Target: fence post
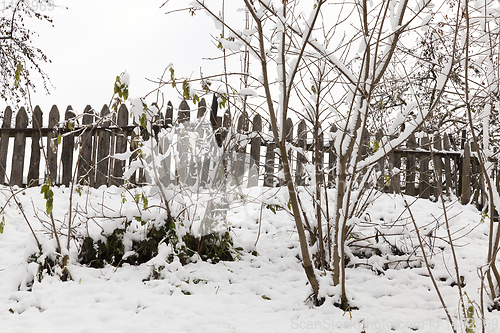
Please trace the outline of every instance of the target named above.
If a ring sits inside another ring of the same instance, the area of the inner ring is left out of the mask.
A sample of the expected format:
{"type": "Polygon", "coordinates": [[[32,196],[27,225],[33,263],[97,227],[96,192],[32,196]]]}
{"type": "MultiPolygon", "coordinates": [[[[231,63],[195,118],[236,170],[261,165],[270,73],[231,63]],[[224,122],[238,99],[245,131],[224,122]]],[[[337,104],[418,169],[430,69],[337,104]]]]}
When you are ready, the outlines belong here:
{"type": "Polygon", "coordinates": [[[40,142],[41,134],[40,130],[43,126],[42,112],[39,106],[36,106],[33,112],[32,119],[32,127],[34,130],[32,133],[32,141],[30,163],[27,180],[28,186],[35,185],[39,185],[39,178],[41,149],[40,142]]]}
{"type": "MultiPolygon", "coordinates": [[[[484,181],[482,173],[480,170],[479,163],[476,156],[471,157],[471,175],[472,187],[475,191],[474,192],[473,201],[477,206],[481,208],[484,203],[483,196],[485,195],[482,190],[484,187],[484,181]]],[[[471,151],[478,155],[479,150],[476,144],[473,141],[470,145],[471,151]]]]}
{"type": "MultiPolygon", "coordinates": [[[[430,158],[427,153],[423,153],[419,155],[419,197],[426,199],[429,199],[430,195],[429,168],[429,162],[430,158]]],[[[420,148],[425,150],[429,150],[429,139],[427,136],[423,136],[420,141],[420,148]]]]}
{"type": "MultiPolygon", "coordinates": [[[[188,165],[189,163],[188,173],[188,177],[186,181],[189,186],[194,186],[199,178],[199,177],[201,170],[201,165],[198,164],[199,157],[191,153],[189,156],[188,165]]],[[[201,104],[200,106],[201,100],[198,105],[197,116],[197,118],[201,118],[201,117],[206,109],[201,104]]],[[[189,112],[189,116],[187,119],[188,123],[190,120],[190,114],[189,112]]]]}
{"type": "MultiPolygon", "coordinates": [[[[72,133],[65,136],[62,140],[62,154],[61,158],[62,164],[62,184],[68,186],[72,180],[73,159],[74,139],[74,134],[72,133]]],[[[65,113],[65,120],[67,124],[71,124],[70,120],[74,118],[75,114],[71,106],[68,106],[65,113]]],[[[71,128],[67,128],[71,131],[73,130],[72,125],[71,128]]]]}
{"type": "Polygon", "coordinates": [[[186,100],[184,98],[179,107],[178,114],[178,119],[179,123],[184,123],[182,122],[190,121],[190,109],[188,104],[186,100]]]}
{"type": "MultiPolygon", "coordinates": [[[[171,177],[171,154],[169,154],[161,163],[163,171],[164,172],[160,179],[163,185],[167,186],[173,182],[175,182],[175,177],[173,180],[171,177]]],[[[167,105],[164,122],[164,126],[168,129],[172,127],[173,119],[173,106],[170,100],[167,105]]],[[[173,144],[167,138],[163,138],[164,141],[162,142],[161,146],[163,149],[163,153],[166,153],[170,144],[173,144]]]]}
{"type": "Polygon", "coordinates": [[[471,169],[470,171],[471,165],[471,160],[470,147],[468,142],[465,142],[464,147],[464,153],[461,165],[461,202],[463,206],[469,203],[471,196],[471,187],[470,183],[471,177],[470,178],[471,169]]]}
{"type": "Polygon", "coordinates": [[[390,171],[389,173],[391,177],[391,182],[389,187],[389,191],[392,193],[401,193],[400,183],[401,165],[401,153],[397,152],[392,152],[389,157],[390,158],[389,165],[390,171]]]}
{"type": "MultiPolygon", "coordinates": [[[[385,175],[385,155],[384,157],[380,159],[375,167],[376,172],[380,172],[380,174],[377,178],[377,186],[382,192],[385,191],[386,178],[385,175]]],[[[378,149],[382,148],[381,147],[381,143],[383,136],[383,132],[384,131],[380,130],[375,134],[375,139],[378,144],[378,149]]],[[[389,163],[389,167],[390,169],[390,165],[389,163]]],[[[391,170],[389,170],[390,174],[391,170]]]]}
{"type": "MultiPolygon", "coordinates": [[[[199,186],[206,187],[208,181],[208,177],[210,169],[211,161],[209,156],[204,156],[203,159],[198,156],[197,169],[197,178],[199,182],[199,186]]],[[[206,102],[204,98],[202,98],[198,105],[198,112],[197,117],[200,121],[204,117],[207,111],[206,102]]],[[[203,121],[211,121],[210,114],[208,119],[204,119],[203,121]]],[[[213,124],[212,127],[213,130],[213,124]]]]}
{"type": "MultiPolygon", "coordinates": [[[[335,186],[334,181],[335,183],[336,171],[336,158],[334,150],[334,144],[333,135],[332,135],[329,142],[329,147],[328,154],[329,152],[328,177],[328,187],[331,188],[335,186]]],[[[335,125],[331,125],[330,133],[334,133],[338,130],[337,129],[335,125]]]]}
{"type": "Polygon", "coordinates": [[[435,177],[435,187],[434,185],[435,200],[438,200],[442,194],[443,190],[442,183],[442,171],[443,165],[441,156],[442,144],[441,137],[439,133],[434,134],[434,149],[437,151],[433,157],[434,169],[435,177]]]}
{"type": "MultiPolygon", "coordinates": [[[[458,159],[458,169],[459,173],[458,178],[457,192],[457,196],[462,196],[462,192],[463,184],[462,186],[463,180],[463,154],[462,157],[458,159]]],[[[465,147],[466,137],[466,130],[462,130],[461,136],[459,140],[460,144],[460,149],[463,151],[465,147]]],[[[470,167],[471,166],[467,167],[470,168],[470,167]]]]}
{"type": "MultiPolygon", "coordinates": [[[[101,127],[98,131],[97,169],[96,176],[95,187],[97,188],[103,185],[107,185],[108,181],[109,162],[110,150],[110,132],[105,128],[110,126],[110,120],[107,120],[102,123],[101,127]]],[[[102,119],[109,117],[110,111],[107,105],[104,105],[101,111],[100,115],[102,119]]]]}
{"type": "Polygon", "coordinates": [[[249,126],[248,117],[245,111],[240,116],[237,123],[237,127],[238,139],[236,151],[232,155],[236,158],[233,158],[232,172],[237,185],[241,185],[245,171],[246,153],[247,140],[240,137],[245,137],[248,133],[249,126]]]}
{"type": "Polygon", "coordinates": [[[204,98],[203,98],[199,101],[198,106],[198,110],[197,117],[198,119],[203,117],[205,115],[206,111],[206,102],[204,98]]]}
{"type": "Polygon", "coordinates": [[[232,118],[229,109],[224,113],[223,119],[219,117],[217,117],[217,127],[221,129],[220,136],[220,146],[224,142],[229,132],[229,130],[231,126],[231,122],[232,118]]]}
{"type": "Polygon", "coordinates": [[[266,152],[266,156],[265,173],[264,186],[269,187],[274,187],[274,180],[275,158],[275,154],[276,144],[273,139],[273,141],[271,141],[267,142],[266,152]]]}
{"type": "MultiPolygon", "coordinates": [[[[444,164],[445,182],[446,186],[445,190],[448,195],[451,194],[451,190],[453,186],[451,168],[450,157],[445,155],[444,158],[444,164]]],[[[451,148],[451,146],[449,138],[447,134],[445,134],[443,138],[443,147],[444,151],[449,152],[451,148]]]]}
{"type": "MultiPolygon", "coordinates": [[[[23,182],[24,159],[25,155],[26,133],[25,131],[16,131],[13,149],[12,167],[10,181],[10,185],[15,185],[22,186],[23,182]]],[[[19,130],[22,129],[26,129],[28,124],[28,118],[24,107],[21,107],[16,117],[16,123],[15,128],[19,130]]]]}
{"type": "Polygon", "coordinates": [[[368,155],[368,151],[370,140],[370,134],[368,130],[368,129],[365,128],[363,131],[361,145],[359,148],[360,152],[360,156],[361,160],[364,160],[368,155]]]}
{"type": "Polygon", "coordinates": [[[78,182],[81,184],[85,184],[90,185],[94,183],[93,178],[93,165],[92,161],[93,141],[93,131],[94,113],[92,108],[89,104],[84,108],[84,113],[82,123],[84,127],[84,131],[81,135],[81,145],[78,164],[78,182]]]}
{"type": "MultiPolygon", "coordinates": [[[[177,144],[177,149],[179,153],[179,161],[178,170],[176,170],[178,177],[178,181],[188,185],[188,179],[189,155],[188,153],[189,139],[188,135],[182,131],[179,136],[177,144]]],[[[181,124],[189,120],[190,113],[190,109],[188,104],[185,98],[181,103],[179,107],[178,116],[179,123],[181,124]]]]}
{"type": "MultiPolygon", "coordinates": [[[[118,129],[116,134],[115,147],[115,154],[121,154],[127,152],[127,131],[118,129]]],[[[113,176],[113,183],[118,186],[123,184],[125,180],[122,179],[125,165],[125,160],[114,159],[113,176]]],[[[128,125],[128,111],[126,105],[122,104],[119,109],[117,114],[116,121],[118,127],[122,129],[128,125]]]]}
{"type": "Polygon", "coordinates": [[[323,180],[324,178],[322,174],[323,174],[324,170],[324,134],[321,127],[320,123],[318,126],[318,138],[315,138],[315,140],[318,140],[319,150],[319,156],[318,160],[313,162],[318,163],[318,164],[315,168],[316,172],[317,172],[319,177],[316,178],[317,184],[323,184],[323,180]]]}
{"type": "MultiPolygon", "coordinates": [[[[285,125],[285,140],[288,144],[289,143],[293,142],[293,123],[291,119],[292,118],[287,118],[285,125]]],[[[289,166],[290,171],[292,171],[292,151],[290,150],[287,155],[289,166]]],[[[278,169],[279,173],[283,168],[283,162],[282,157],[283,156],[279,155],[279,160],[278,169]]],[[[286,182],[284,178],[280,178],[282,179],[279,179],[279,186],[285,186],[286,182]]]]}
{"type": "Polygon", "coordinates": [[[262,130],[262,121],[261,116],[257,114],[254,116],[252,130],[252,134],[253,136],[251,140],[250,158],[248,187],[258,186],[258,178],[259,174],[260,158],[261,140],[260,133],[262,130]]]}
{"type": "Polygon", "coordinates": [[[12,114],[12,110],[10,106],[7,106],[5,110],[3,119],[4,119],[2,126],[2,131],[0,145],[0,184],[5,184],[6,166],[7,156],[9,144],[9,139],[10,135],[9,130],[11,127],[12,114]]]}
{"type": "Polygon", "coordinates": [[[306,144],[307,138],[306,125],[304,120],[301,120],[298,125],[297,130],[297,136],[298,138],[297,143],[297,147],[302,150],[302,153],[297,153],[297,164],[295,180],[297,186],[305,186],[305,181],[304,177],[305,175],[305,168],[304,166],[307,160],[304,155],[306,152],[306,144]]]}
{"type": "MultiPolygon", "coordinates": [[[[57,143],[53,143],[54,135],[55,135],[54,131],[50,131],[47,136],[47,151],[48,169],[48,173],[47,177],[52,184],[55,184],[57,180],[57,155],[58,147],[57,143]]],[[[60,117],[59,110],[55,104],[51,109],[49,116],[49,120],[48,125],[51,130],[59,123],[60,117]]]]}
{"type": "MultiPolygon", "coordinates": [[[[415,153],[407,153],[406,170],[406,187],[405,194],[411,196],[416,196],[415,181],[416,159],[415,153]]],[[[416,148],[416,139],[413,133],[408,138],[406,145],[408,149],[412,150],[416,148]]]]}

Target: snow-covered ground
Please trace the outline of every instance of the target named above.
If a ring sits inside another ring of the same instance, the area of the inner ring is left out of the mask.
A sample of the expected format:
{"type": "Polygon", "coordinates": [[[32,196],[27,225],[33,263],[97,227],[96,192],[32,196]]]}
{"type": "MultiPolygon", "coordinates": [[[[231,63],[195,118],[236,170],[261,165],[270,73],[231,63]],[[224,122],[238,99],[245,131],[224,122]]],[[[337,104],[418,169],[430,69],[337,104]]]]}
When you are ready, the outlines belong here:
{"type": "MultiPolygon", "coordinates": [[[[231,224],[235,247],[242,247],[235,261],[213,264],[201,261],[183,266],[177,261],[167,264],[159,279],[149,279],[154,265],[165,258],[168,248],[160,247],[159,255],[151,261],[136,267],[127,265],[117,268],[110,266],[100,269],[84,267],[76,263],[77,247],[73,244],[68,267],[73,280],[66,282],[49,275],[29,286],[38,269],[37,263],[28,263],[28,257],[36,252],[36,243],[20,210],[12,199],[2,213],[5,223],[4,230],[0,237],[0,332],[62,332],[360,332],[446,332],[451,331],[443,309],[418,252],[407,261],[384,270],[384,263],[392,261],[389,254],[362,259],[356,257],[358,268],[347,268],[347,288],[351,306],[360,308],[347,313],[333,306],[334,298],[328,298],[322,307],[313,307],[306,301],[312,293],[299,260],[300,253],[293,221],[285,211],[262,210],[260,236],[256,245],[262,204],[254,200],[263,189],[255,188],[231,203],[227,219],[231,224]]],[[[462,206],[456,202],[447,202],[449,218],[456,245],[461,274],[466,285],[464,289],[472,302],[480,303],[480,281],[477,268],[486,263],[488,226],[473,206],[462,206]]],[[[445,242],[426,236],[430,233],[438,237],[446,236],[441,204],[407,198],[417,222],[434,252],[431,259],[435,277],[452,316],[458,317],[459,299],[457,286],[452,286],[455,274],[453,262],[447,247],[443,253],[439,248],[445,242]]],[[[405,204],[401,197],[382,194],[369,208],[356,232],[357,237],[373,235],[375,225],[382,233],[384,226],[394,222],[404,236],[386,236],[386,241],[379,240],[381,249],[391,243],[402,250],[416,248],[416,236],[404,210],[405,204]]],[[[130,200],[123,204],[122,190],[112,187],[91,191],[81,197],[75,194],[74,203],[89,207],[87,214],[127,215],[137,207],[130,200]]],[[[39,188],[23,190],[17,197],[25,214],[45,248],[54,247],[54,242],[41,221],[48,218],[43,214],[45,202],[39,188]]],[[[57,223],[66,223],[69,199],[69,188],[54,188],[54,215],[57,223]]],[[[500,332],[500,312],[486,312],[487,332],[500,332]]],[[[336,295],[338,290],[330,285],[330,276],[321,274],[322,291],[327,295],[336,295]]],[[[7,187],[0,187],[0,207],[4,206],[11,194],[7,187]]],[[[78,228],[91,230],[95,220],[84,221],[84,214],[79,216],[78,228]]],[[[480,331],[480,321],[475,310],[476,330],[480,331]]],[[[117,219],[102,223],[116,223],[117,219]]]]}

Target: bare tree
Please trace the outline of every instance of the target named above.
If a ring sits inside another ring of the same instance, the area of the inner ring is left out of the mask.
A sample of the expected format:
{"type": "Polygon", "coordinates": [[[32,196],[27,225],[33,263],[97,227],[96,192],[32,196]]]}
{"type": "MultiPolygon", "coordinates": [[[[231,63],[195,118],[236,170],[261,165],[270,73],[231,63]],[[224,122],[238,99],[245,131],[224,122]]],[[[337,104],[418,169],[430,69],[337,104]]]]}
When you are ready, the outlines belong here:
{"type": "MultiPolygon", "coordinates": [[[[311,286],[316,304],[322,304],[318,270],[331,270],[332,283],[341,287],[337,305],[344,309],[349,308],[346,286],[346,242],[353,227],[366,208],[367,190],[376,188],[376,165],[418,129],[442,103],[442,98],[455,62],[457,31],[450,29],[445,31],[452,47],[439,62],[423,58],[414,40],[421,40],[423,33],[432,24],[430,20],[434,15],[429,1],[390,0],[381,2],[355,1],[351,3],[320,0],[306,2],[288,1],[244,0],[238,3],[251,18],[250,27],[243,28],[220,15],[221,9],[213,2],[198,0],[188,10],[194,15],[197,10],[205,10],[226,32],[216,39],[220,47],[228,50],[226,58],[245,50],[252,57],[246,73],[229,72],[231,76],[244,77],[245,86],[254,88],[259,97],[246,100],[245,107],[268,115],[273,137],[281,157],[284,179],[290,199],[290,211],[294,219],[299,238],[304,269],[311,286]],[[316,207],[314,236],[318,242],[319,252],[316,267],[311,257],[307,231],[313,228],[304,218],[290,161],[287,157],[290,151],[286,141],[286,122],[289,116],[307,119],[312,127],[316,142],[320,141],[322,123],[337,128],[331,139],[336,160],[335,181],[335,194],[330,198],[320,190],[325,171],[319,158],[319,145],[315,149],[315,189],[311,190],[316,207]],[[422,104],[416,93],[422,85],[421,77],[408,72],[416,67],[417,61],[432,64],[433,85],[429,87],[433,96],[422,104]],[[367,130],[375,127],[384,131],[376,152],[366,147],[367,130]],[[398,94],[392,93],[391,85],[400,89],[398,94]],[[376,122],[383,117],[385,123],[376,122]]],[[[234,87],[225,94],[236,107],[241,99],[234,87]]]]}
{"type": "MultiPolygon", "coordinates": [[[[500,310],[500,304],[498,300],[500,293],[500,274],[497,264],[500,247],[500,232],[497,220],[500,204],[500,197],[498,191],[498,141],[494,135],[498,132],[498,122],[500,83],[499,65],[500,27],[500,20],[495,1],[484,1],[481,6],[471,6],[468,2],[464,7],[464,16],[458,23],[463,34],[462,39],[464,47],[464,53],[460,60],[463,70],[460,79],[462,86],[456,86],[456,96],[462,103],[469,129],[471,143],[476,149],[482,178],[485,184],[487,198],[484,203],[483,211],[487,213],[489,221],[489,244],[487,254],[487,262],[485,266],[486,292],[489,296],[490,304],[490,309],[500,310]]],[[[484,304],[481,304],[482,315],[484,319],[484,304]]]]}
{"type": "Polygon", "coordinates": [[[43,86],[47,90],[48,77],[41,67],[42,64],[50,61],[42,50],[32,44],[33,38],[36,34],[34,30],[30,29],[26,23],[30,19],[35,19],[52,23],[52,19],[44,14],[55,8],[53,0],[38,0],[34,1],[21,0],[17,1],[4,2],[0,22],[0,97],[6,101],[11,101],[17,104],[23,99],[29,98],[29,91],[35,89],[33,78],[34,73],[41,78],[43,86]]]}

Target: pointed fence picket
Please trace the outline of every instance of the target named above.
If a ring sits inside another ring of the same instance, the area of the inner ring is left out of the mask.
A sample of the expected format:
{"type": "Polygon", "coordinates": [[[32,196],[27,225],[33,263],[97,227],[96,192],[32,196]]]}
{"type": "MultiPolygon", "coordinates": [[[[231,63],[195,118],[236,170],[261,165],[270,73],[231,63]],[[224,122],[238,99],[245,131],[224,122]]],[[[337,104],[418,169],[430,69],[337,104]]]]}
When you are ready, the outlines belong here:
{"type": "MultiPolygon", "coordinates": [[[[131,161],[109,158],[136,148],[134,126],[129,124],[129,111],[125,105],[112,112],[105,104],[97,118],[90,105],[85,108],[81,117],[76,117],[76,113],[69,105],[64,115],[65,122],[61,123],[59,111],[56,105],[50,109],[47,128],[43,123],[42,111],[38,106],[32,111],[30,127],[26,110],[22,108],[16,113],[14,127],[12,123],[13,112],[11,107],[5,108],[0,134],[0,183],[21,186],[38,185],[45,181],[66,186],[73,182],[95,186],[124,185],[123,170],[131,161]],[[78,129],[82,131],[78,138],[73,131],[78,129]],[[31,147],[26,148],[27,138],[30,138],[31,147]],[[25,176],[25,166],[29,161],[29,167],[25,176]]],[[[399,193],[426,198],[436,198],[442,193],[454,193],[461,197],[462,204],[472,201],[482,204],[485,199],[485,186],[475,156],[475,147],[471,147],[464,131],[462,135],[461,148],[457,150],[456,142],[450,134],[423,136],[417,140],[413,134],[404,145],[392,151],[376,165],[379,177],[377,186],[387,192],[399,193]]],[[[212,104],[212,108],[208,109],[203,98],[195,110],[191,111],[188,103],[183,100],[178,109],[177,118],[180,123],[205,116],[207,112],[219,146],[231,135],[241,139],[235,151],[235,160],[224,162],[224,168],[231,171],[237,182],[246,181],[247,186],[263,185],[268,187],[283,186],[281,159],[275,143],[263,129],[268,127],[260,115],[254,115],[252,119],[244,112],[237,119],[235,131],[230,131],[232,117],[228,111],[221,116],[217,116],[217,99],[212,104]]],[[[288,156],[296,184],[302,186],[309,184],[313,168],[306,167],[314,162],[313,153],[317,141],[320,154],[317,160],[319,164],[317,170],[323,172],[328,187],[335,187],[336,160],[333,137],[338,128],[333,124],[324,131],[329,134],[324,142],[324,134],[318,128],[319,138],[309,137],[313,132],[308,129],[303,119],[295,125],[289,118],[285,124],[285,142],[295,147],[289,150],[288,156]]],[[[192,185],[198,181],[203,186],[209,182],[208,175],[210,160],[206,158],[198,163],[187,153],[180,159],[183,163],[179,169],[165,175],[162,180],[167,185],[181,181],[192,185]]],[[[364,156],[371,155],[384,136],[381,132],[374,135],[365,132],[361,151],[364,156]]],[[[174,122],[174,109],[172,103],[168,102],[165,113],[159,116],[160,126],[153,128],[153,136],[157,139],[160,127],[170,127],[174,122]]],[[[128,180],[135,185],[146,181],[144,171],[139,170],[128,180]]],[[[161,164],[171,168],[171,160],[168,156],[161,164]]],[[[138,134],[146,139],[150,136],[145,130],[138,134]]],[[[499,177],[495,177],[495,184],[500,185],[499,177]]]]}

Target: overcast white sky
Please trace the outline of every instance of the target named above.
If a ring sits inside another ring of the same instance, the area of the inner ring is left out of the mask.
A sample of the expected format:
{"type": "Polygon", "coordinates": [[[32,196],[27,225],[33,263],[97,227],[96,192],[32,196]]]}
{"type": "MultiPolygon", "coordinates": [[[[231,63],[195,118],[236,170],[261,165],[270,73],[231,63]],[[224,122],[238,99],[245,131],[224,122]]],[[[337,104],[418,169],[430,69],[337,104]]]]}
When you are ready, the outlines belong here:
{"type": "MultiPolygon", "coordinates": [[[[41,106],[46,115],[54,103],[63,111],[69,104],[80,113],[88,103],[99,111],[103,104],[109,102],[113,92],[113,84],[117,75],[126,70],[131,76],[131,97],[141,97],[156,87],[145,78],[158,78],[169,64],[173,63],[178,76],[198,75],[201,66],[208,67],[220,66],[220,63],[201,59],[205,57],[220,55],[220,51],[212,43],[210,35],[216,32],[214,23],[205,15],[197,15],[194,19],[186,12],[165,15],[166,9],[159,9],[164,0],[54,0],[58,7],[47,13],[54,18],[54,28],[47,24],[35,26],[39,36],[35,41],[35,45],[43,50],[53,63],[42,66],[52,81],[51,94],[47,96],[40,87],[32,97],[32,104],[41,106]]],[[[172,100],[178,100],[172,90],[172,100]]]]}

